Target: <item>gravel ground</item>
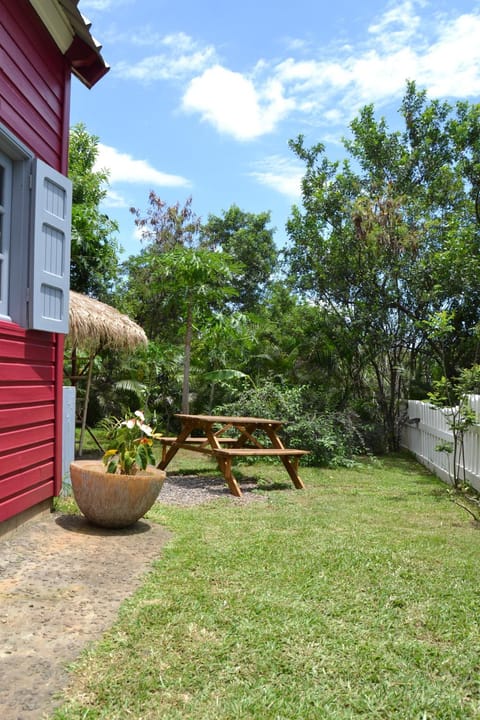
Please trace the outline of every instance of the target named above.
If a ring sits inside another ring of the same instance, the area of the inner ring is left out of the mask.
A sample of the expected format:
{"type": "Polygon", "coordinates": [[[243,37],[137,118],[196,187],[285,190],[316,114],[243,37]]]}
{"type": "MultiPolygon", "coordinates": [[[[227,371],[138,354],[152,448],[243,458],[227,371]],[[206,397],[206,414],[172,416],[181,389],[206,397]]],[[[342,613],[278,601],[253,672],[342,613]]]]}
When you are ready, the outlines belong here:
{"type": "MultiPolygon", "coordinates": [[[[163,546],[172,536],[161,526],[142,520],[125,530],[107,530],[93,527],[82,517],[52,513],[26,524],[6,539],[0,539],[0,720],[42,720],[50,715],[58,703],[56,696],[68,683],[67,665],[76,659],[83,649],[100,638],[101,634],[113,624],[120,605],[136,588],[154,560],[160,557],[163,546]]],[[[158,501],[162,504],[182,506],[200,505],[218,497],[224,497],[238,504],[264,500],[262,496],[253,493],[256,483],[247,479],[242,480],[243,498],[236,498],[230,494],[221,477],[171,476],[166,480],[158,501]]]]}
{"type": "Polygon", "coordinates": [[[222,476],[178,475],[180,476],[167,476],[158,501],[162,503],[180,506],[199,505],[221,497],[227,498],[233,502],[242,504],[254,501],[265,501],[265,496],[252,492],[258,487],[255,479],[243,478],[241,482],[242,498],[237,498],[231,494],[222,476]]]}

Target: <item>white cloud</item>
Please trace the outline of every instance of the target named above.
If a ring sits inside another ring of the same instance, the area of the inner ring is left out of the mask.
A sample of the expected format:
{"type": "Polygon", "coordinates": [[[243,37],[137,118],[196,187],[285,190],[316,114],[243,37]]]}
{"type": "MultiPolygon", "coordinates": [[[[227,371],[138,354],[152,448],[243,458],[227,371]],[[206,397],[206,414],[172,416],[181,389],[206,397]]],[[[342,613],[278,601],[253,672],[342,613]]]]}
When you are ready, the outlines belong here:
{"type": "Polygon", "coordinates": [[[90,9],[100,11],[106,10],[110,8],[113,4],[113,0],[83,0],[81,3],[81,11],[85,9],[90,9]]]}
{"type": "Polygon", "coordinates": [[[284,96],[281,82],[275,78],[271,78],[261,87],[257,88],[252,80],[244,75],[227,69],[219,65],[215,65],[191,81],[183,97],[183,108],[188,111],[199,112],[203,119],[209,122],[221,132],[229,134],[239,140],[250,140],[272,131],[278,123],[293,107],[293,103],[284,96]]]}
{"type": "Polygon", "coordinates": [[[306,40],[301,38],[297,38],[287,37],[285,40],[285,45],[289,50],[293,51],[308,52],[311,48],[311,43],[306,40]]]}
{"type": "Polygon", "coordinates": [[[167,35],[163,37],[162,42],[165,46],[170,46],[177,50],[180,50],[184,52],[191,51],[196,49],[197,45],[193,39],[187,34],[183,32],[178,32],[167,35]]]}
{"type": "Polygon", "coordinates": [[[129,42],[136,46],[142,47],[146,47],[150,46],[157,47],[162,44],[163,36],[157,31],[148,26],[142,28],[139,30],[129,34],[121,33],[123,34],[113,33],[109,38],[113,44],[116,43],[125,43],[129,42]]]}
{"type": "MultiPolygon", "coordinates": [[[[156,39],[156,44],[164,46],[165,52],[146,57],[135,63],[126,61],[118,62],[112,71],[116,74],[124,78],[134,79],[148,83],[158,80],[180,80],[184,78],[188,78],[210,66],[216,61],[216,50],[211,46],[199,47],[190,36],[184,33],[177,33],[162,37],[161,40],[156,39]]],[[[145,33],[144,37],[150,41],[152,37],[151,33],[145,33]]],[[[137,33],[135,43],[139,44],[137,33]]]]}
{"type": "Polygon", "coordinates": [[[480,36],[480,15],[461,15],[451,23],[445,23],[440,34],[437,42],[431,45],[419,60],[419,77],[422,83],[428,87],[430,94],[438,96],[467,97],[477,96],[480,92],[480,45],[478,40],[480,36]]]}
{"type": "Polygon", "coordinates": [[[312,90],[322,86],[329,86],[340,90],[351,82],[351,72],[346,64],[336,61],[297,61],[292,58],[288,58],[277,66],[275,71],[278,77],[286,86],[290,86],[290,90],[297,95],[301,95],[305,91],[312,90]]]}
{"type": "Polygon", "coordinates": [[[297,60],[291,57],[277,64],[274,70],[286,96],[295,98],[297,111],[313,116],[326,124],[347,122],[363,104],[372,102],[380,106],[403,94],[407,80],[415,80],[420,87],[425,87],[430,95],[450,97],[476,97],[480,92],[480,15],[474,14],[460,16],[455,19],[439,17],[426,29],[419,16],[414,14],[414,7],[421,3],[405,2],[399,6],[389,10],[374,24],[370,26],[371,41],[361,48],[346,47],[331,59],[297,60]]]}
{"type": "Polygon", "coordinates": [[[99,143],[98,146],[98,157],[95,165],[95,169],[106,169],[109,173],[109,181],[112,185],[118,182],[147,184],[168,187],[186,187],[190,184],[188,180],[180,176],[166,173],[155,169],[145,160],[137,160],[127,153],[123,153],[112,147],[99,143]]]}
{"type": "Polygon", "coordinates": [[[373,102],[381,102],[405,91],[406,79],[413,79],[417,77],[418,60],[413,51],[408,48],[399,49],[394,53],[383,55],[374,50],[357,59],[352,60],[350,67],[350,79],[349,88],[351,101],[356,105],[373,102]]]}
{"type": "Polygon", "coordinates": [[[219,64],[207,68],[191,80],[183,96],[182,105],[185,110],[196,112],[219,131],[240,140],[250,140],[274,131],[281,121],[295,112],[308,120],[330,126],[347,123],[363,104],[373,102],[379,107],[403,95],[407,80],[414,80],[432,94],[457,97],[476,96],[480,90],[480,15],[461,16],[454,21],[444,16],[434,17],[427,27],[419,14],[424,0],[405,0],[398,5],[393,6],[371,23],[366,42],[355,47],[351,45],[326,49],[321,57],[300,58],[290,57],[273,65],[264,60],[258,61],[251,74],[235,72],[219,64]]]}
{"type": "Polygon", "coordinates": [[[80,5],[79,9],[82,13],[86,10],[102,11],[106,11],[112,9],[121,5],[126,5],[130,4],[136,0],[80,0],[80,5]]]}
{"type": "Polygon", "coordinates": [[[404,47],[407,42],[413,37],[421,22],[420,16],[414,12],[415,5],[423,4],[410,0],[405,1],[385,12],[376,23],[369,26],[368,32],[375,36],[375,40],[383,47],[390,50],[404,47]]]}
{"type": "Polygon", "coordinates": [[[121,193],[118,192],[109,188],[107,192],[106,196],[102,203],[104,205],[111,208],[129,208],[130,205],[121,193]]]}
{"type": "Polygon", "coordinates": [[[255,164],[256,169],[249,174],[261,184],[269,187],[280,193],[292,201],[298,200],[301,196],[301,181],[304,175],[305,168],[299,165],[295,161],[276,155],[266,158],[255,164]]]}
{"type": "Polygon", "coordinates": [[[244,72],[238,72],[221,62],[213,46],[201,46],[185,33],[166,35],[156,41],[162,52],[134,62],[117,63],[112,72],[144,83],[167,79],[176,81],[182,94],[182,110],[197,114],[218,131],[240,141],[251,140],[275,131],[281,122],[295,114],[304,121],[331,128],[347,124],[364,103],[373,103],[379,108],[402,96],[408,80],[414,80],[432,96],[476,98],[480,92],[480,13],[459,15],[434,13],[426,0],[401,0],[390,4],[384,12],[373,19],[362,42],[337,44],[317,50],[298,39],[288,41],[290,56],[275,62],[262,58],[244,72]],[[429,8],[428,14],[423,12],[424,6],[429,8]]]}
{"type": "Polygon", "coordinates": [[[148,228],[140,227],[136,226],[132,234],[132,239],[138,242],[138,241],[142,242],[147,242],[152,239],[152,231],[148,228]]]}

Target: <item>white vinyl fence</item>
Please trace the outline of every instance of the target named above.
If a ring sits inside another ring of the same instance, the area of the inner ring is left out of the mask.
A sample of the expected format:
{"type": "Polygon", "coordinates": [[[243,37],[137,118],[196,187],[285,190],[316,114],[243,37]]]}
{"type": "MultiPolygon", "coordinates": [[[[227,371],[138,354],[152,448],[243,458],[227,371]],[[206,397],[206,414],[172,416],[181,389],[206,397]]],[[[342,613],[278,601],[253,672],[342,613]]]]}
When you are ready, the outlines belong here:
{"type": "MultiPolygon", "coordinates": [[[[448,415],[448,408],[437,408],[426,402],[409,400],[408,405],[408,421],[403,430],[402,434],[401,445],[411,451],[423,465],[427,467],[440,478],[448,482],[452,473],[453,453],[442,452],[435,450],[436,446],[443,441],[452,442],[453,436],[447,421],[448,415]]],[[[465,462],[465,475],[468,482],[480,491],[480,425],[474,425],[465,435],[464,440],[465,462]]],[[[480,395],[469,395],[470,406],[477,413],[477,421],[480,422],[480,395]]],[[[463,469],[459,475],[463,478],[463,469]]]]}

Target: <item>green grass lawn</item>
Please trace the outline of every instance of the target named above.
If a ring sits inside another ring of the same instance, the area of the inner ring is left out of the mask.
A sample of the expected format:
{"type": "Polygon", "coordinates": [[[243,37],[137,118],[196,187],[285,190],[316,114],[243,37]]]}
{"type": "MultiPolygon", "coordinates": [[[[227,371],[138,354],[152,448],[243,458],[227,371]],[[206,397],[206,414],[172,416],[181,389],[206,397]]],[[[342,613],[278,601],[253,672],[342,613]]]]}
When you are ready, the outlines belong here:
{"type": "MultiPolygon", "coordinates": [[[[123,605],[118,621],[94,649],[84,655],[76,666],[65,706],[52,716],[58,720],[230,720],[346,720],[352,718],[392,720],[444,720],[480,718],[480,587],[479,582],[480,532],[466,513],[449,501],[444,485],[403,456],[353,469],[301,469],[307,490],[293,490],[280,463],[238,469],[261,477],[263,486],[281,489],[259,491],[265,501],[245,504],[223,500],[191,508],[156,506],[148,517],[170,528],[175,535],[135,596],[123,605]]],[[[175,467],[205,469],[206,460],[194,460],[180,456],[175,467]]]]}
{"type": "MultiPolygon", "coordinates": [[[[105,431],[101,428],[97,427],[92,429],[90,433],[87,429],[84,436],[83,450],[83,454],[88,457],[93,455],[101,457],[102,455],[102,450],[98,447],[106,448],[108,444],[108,440],[105,431]]],[[[80,427],[75,427],[75,452],[78,450],[81,431],[80,427]]]]}

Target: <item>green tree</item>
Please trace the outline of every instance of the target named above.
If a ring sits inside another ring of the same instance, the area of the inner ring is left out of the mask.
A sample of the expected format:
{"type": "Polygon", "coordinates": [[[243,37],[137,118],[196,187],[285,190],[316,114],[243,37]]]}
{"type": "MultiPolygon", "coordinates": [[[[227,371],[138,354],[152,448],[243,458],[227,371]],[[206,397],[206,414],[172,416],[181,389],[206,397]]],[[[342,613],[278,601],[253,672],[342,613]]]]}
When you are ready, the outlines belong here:
{"type": "Polygon", "coordinates": [[[147,245],[138,256],[130,258],[126,265],[128,273],[126,301],[136,317],[151,338],[164,340],[168,336],[174,343],[181,336],[183,351],[182,411],[187,413],[189,407],[192,346],[214,317],[218,318],[227,302],[235,293],[232,280],[242,269],[227,253],[209,249],[200,239],[200,221],[193,211],[191,197],[182,205],[169,206],[152,191],[149,197],[149,208],[145,217],[137,210],[132,210],[137,227],[143,230],[147,245]]]}
{"type": "Polygon", "coordinates": [[[188,413],[190,399],[190,373],[192,344],[194,332],[200,332],[203,325],[207,324],[213,308],[223,303],[235,292],[229,282],[235,271],[235,267],[229,256],[202,248],[177,248],[162,255],[157,268],[157,276],[171,297],[175,297],[178,315],[184,338],[184,368],[182,390],[182,412],[188,413]]]}
{"type": "Polygon", "coordinates": [[[232,205],[228,210],[223,212],[222,216],[209,215],[207,223],[201,228],[202,240],[212,247],[221,249],[242,264],[242,268],[232,282],[238,293],[233,303],[243,312],[255,310],[265,295],[266,290],[277,266],[277,250],[273,239],[274,229],[266,227],[270,221],[270,212],[265,212],[256,214],[243,211],[236,205],[232,205]]]}
{"type": "Polygon", "coordinates": [[[196,401],[199,407],[211,413],[215,405],[231,401],[245,386],[252,386],[252,380],[248,373],[252,358],[256,356],[258,340],[257,336],[258,328],[249,315],[238,312],[220,312],[212,313],[207,325],[202,329],[202,333],[196,339],[195,375],[197,380],[196,387],[196,401]]]}
{"type": "Polygon", "coordinates": [[[160,265],[155,258],[173,250],[200,247],[200,235],[201,219],[193,212],[191,196],[182,205],[178,202],[170,206],[152,190],[149,194],[147,211],[143,212],[139,209],[131,208],[135,224],[140,232],[143,247],[139,254],[130,257],[123,266],[127,280],[120,289],[119,296],[123,309],[133,316],[145,330],[150,339],[175,342],[178,328],[177,297],[159,282],[156,269],[160,265]]]}
{"type": "Polygon", "coordinates": [[[359,370],[358,396],[371,387],[389,448],[397,448],[399,433],[399,400],[407,393],[418,361],[431,365],[432,355],[440,362],[439,348],[421,323],[439,309],[451,310],[457,332],[443,356],[450,374],[466,363],[476,349],[474,328],[480,319],[479,249],[480,235],[474,212],[475,187],[480,176],[480,107],[458,102],[454,109],[446,102],[427,100],[426,94],[409,83],[400,111],[405,130],[390,132],[384,119],[375,120],[373,105],[366,106],[351,124],[352,137],[343,143],[350,157],[341,162],[330,162],[322,145],[306,148],[302,136],[290,143],[293,150],[307,165],[303,183],[303,211],[295,206],[287,226],[291,242],[288,254],[292,280],[296,289],[323,312],[327,310],[335,318],[344,351],[356,354],[355,364],[359,370]]]}
{"type": "Polygon", "coordinates": [[[118,256],[119,246],[115,235],[119,226],[98,208],[106,196],[108,187],[108,173],[104,170],[93,170],[97,159],[99,138],[88,133],[84,124],[80,123],[71,128],[69,154],[69,176],[73,184],[72,211],[71,283],[71,289],[102,299],[108,298],[118,271],[118,256]]]}

